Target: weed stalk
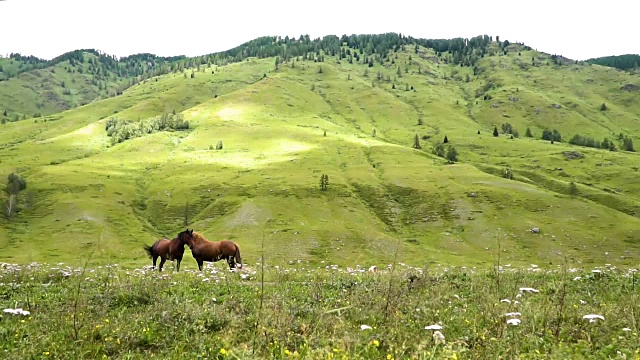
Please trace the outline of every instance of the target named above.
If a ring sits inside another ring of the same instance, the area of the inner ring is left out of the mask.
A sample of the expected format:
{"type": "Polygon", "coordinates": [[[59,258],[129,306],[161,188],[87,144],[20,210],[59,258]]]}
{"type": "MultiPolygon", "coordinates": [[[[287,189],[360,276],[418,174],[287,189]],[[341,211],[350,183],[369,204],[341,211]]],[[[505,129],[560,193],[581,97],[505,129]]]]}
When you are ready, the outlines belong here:
{"type": "Polygon", "coordinates": [[[263,307],[264,299],[264,232],[261,238],[261,251],[260,264],[261,268],[260,289],[260,298],[257,317],[256,317],[253,342],[252,349],[252,355],[255,354],[256,345],[256,341],[258,334],[259,321],[261,317],[263,307]]]}

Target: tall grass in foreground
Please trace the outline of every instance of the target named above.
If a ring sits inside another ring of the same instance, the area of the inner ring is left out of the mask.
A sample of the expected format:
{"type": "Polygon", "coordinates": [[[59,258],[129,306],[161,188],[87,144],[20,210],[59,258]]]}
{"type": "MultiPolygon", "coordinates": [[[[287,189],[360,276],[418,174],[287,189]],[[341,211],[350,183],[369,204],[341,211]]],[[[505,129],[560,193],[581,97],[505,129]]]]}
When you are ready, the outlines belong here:
{"type": "Polygon", "coordinates": [[[122,269],[115,265],[82,269],[34,263],[26,265],[2,264],[0,274],[0,304],[5,310],[0,321],[0,356],[5,359],[75,358],[172,359],[220,358],[391,359],[467,358],[478,359],[517,358],[538,359],[597,358],[640,358],[639,318],[634,270],[621,270],[611,266],[585,270],[560,267],[548,270],[538,268],[514,269],[504,264],[497,273],[491,269],[447,268],[418,269],[398,263],[392,273],[390,267],[374,273],[358,266],[352,269],[333,266],[311,268],[304,262],[295,261],[286,265],[256,264],[255,268],[231,273],[220,264],[207,267],[202,273],[188,270],[174,273],[169,265],[162,274],[148,268],[122,269]],[[584,315],[601,315],[593,320],[585,319],[584,315]]]}

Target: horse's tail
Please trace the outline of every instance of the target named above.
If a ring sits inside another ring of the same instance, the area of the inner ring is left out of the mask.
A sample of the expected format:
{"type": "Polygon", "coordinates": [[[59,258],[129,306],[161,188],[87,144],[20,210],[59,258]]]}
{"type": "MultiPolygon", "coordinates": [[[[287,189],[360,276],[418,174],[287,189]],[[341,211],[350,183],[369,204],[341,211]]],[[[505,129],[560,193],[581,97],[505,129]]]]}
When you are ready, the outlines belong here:
{"type": "Polygon", "coordinates": [[[242,267],[242,263],[239,246],[236,243],[235,246],[235,250],[234,257],[238,267],[240,270],[242,267]]]}
{"type": "Polygon", "coordinates": [[[154,254],[154,248],[155,244],[150,246],[148,245],[144,245],[144,249],[148,254],[149,257],[152,258],[154,254]]]}

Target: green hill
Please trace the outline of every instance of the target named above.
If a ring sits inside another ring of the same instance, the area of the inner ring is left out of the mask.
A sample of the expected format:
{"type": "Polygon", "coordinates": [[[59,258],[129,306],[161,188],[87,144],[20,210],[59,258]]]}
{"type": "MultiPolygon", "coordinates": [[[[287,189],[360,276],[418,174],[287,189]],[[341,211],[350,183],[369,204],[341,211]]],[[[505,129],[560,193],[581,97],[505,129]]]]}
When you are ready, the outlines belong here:
{"type": "Polygon", "coordinates": [[[162,58],[151,54],[139,54],[120,59],[89,49],[73,51],[47,61],[30,56],[26,57],[19,54],[12,54],[7,58],[0,58],[0,122],[23,120],[27,118],[44,116],[77,107],[88,103],[119,94],[126,88],[147,78],[167,73],[178,68],[177,61],[185,57],[162,58]]]}
{"type": "Polygon", "coordinates": [[[0,260],[22,262],[38,260],[80,263],[92,251],[100,259],[128,264],[150,264],[141,247],[160,237],[172,237],[187,224],[212,240],[228,238],[240,243],[246,263],[255,263],[262,243],[272,256],[340,264],[384,264],[397,256],[404,262],[419,265],[434,263],[480,265],[495,261],[515,263],[561,263],[568,257],[583,264],[630,264],[640,248],[640,184],[636,181],[640,157],[631,150],[639,135],[640,81],[637,75],[533,51],[525,45],[494,41],[487,36],[470,39],[430,40],[387,34],[298,39],[261,38],[222,53],[172,61],[173,71],[140,81],[118,95],[40,118],[3,124],[0,142],[0,174],[20,173],[28,185],[18,196],[19,213],[0,219],[0,260]],[[441,145],[444,157],[453,145],[458,155],[452,164],[434,153],[441,145]],[[320,190],[321,175],[328,175],[327,190],[320,190]]]}

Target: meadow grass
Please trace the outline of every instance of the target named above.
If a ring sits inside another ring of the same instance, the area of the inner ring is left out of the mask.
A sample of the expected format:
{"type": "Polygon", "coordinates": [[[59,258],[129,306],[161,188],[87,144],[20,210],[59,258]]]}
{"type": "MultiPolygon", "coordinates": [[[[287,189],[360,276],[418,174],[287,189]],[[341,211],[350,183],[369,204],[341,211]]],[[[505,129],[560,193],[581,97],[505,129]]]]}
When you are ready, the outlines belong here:
{"type": "Polygon", "coordinates": [[[493,268],[457,266],[436,266],[414,267],[402,262],[380,264],[377,272],[369,271],[367,264],[344,267],[333,264],[330,259],[316,266],[303,259],[282,260],[268,255],[262,261],[235,272],[229,272],[226,264],[216,263],[199,272],[194,261],[187,255],[178,274],[169,262],[161,274],[149,266],[129,267],[91,261],[81,267],[43,263],[17,264],[3,263],[0,269],[0,305],[6,310],[1,316],[0,351],[5,359],[90,358],[149,359],[197,358],[240,359],[260,358],[341,359],[476,359],[499,358],[556,359],[579,358],[639,358],[637,273],[635,269],[605,265],[594,268],[574,267],[568,258],[561,265],[516,267],[496,260],[493,268]],[[584,315],[601,315],[605,320],[588,321],[584,315]],[[511,319],[520,319],[519,325],[508,325],[511,319]],[[30,313],[9,313],[19,308],[30,313]]]}

